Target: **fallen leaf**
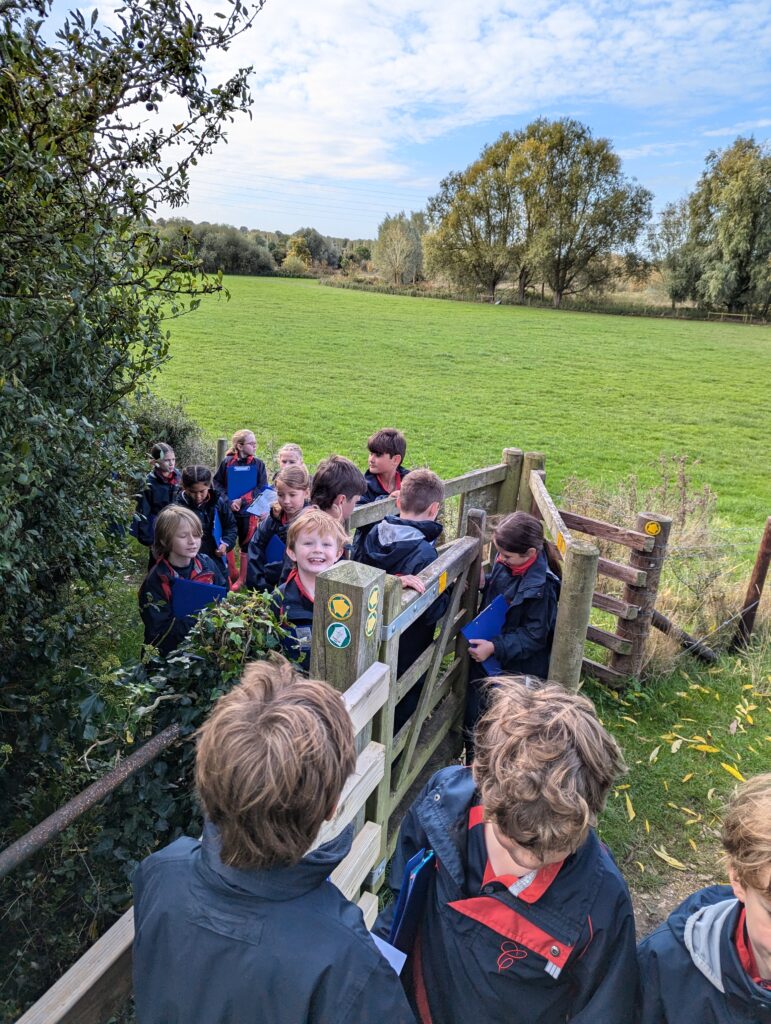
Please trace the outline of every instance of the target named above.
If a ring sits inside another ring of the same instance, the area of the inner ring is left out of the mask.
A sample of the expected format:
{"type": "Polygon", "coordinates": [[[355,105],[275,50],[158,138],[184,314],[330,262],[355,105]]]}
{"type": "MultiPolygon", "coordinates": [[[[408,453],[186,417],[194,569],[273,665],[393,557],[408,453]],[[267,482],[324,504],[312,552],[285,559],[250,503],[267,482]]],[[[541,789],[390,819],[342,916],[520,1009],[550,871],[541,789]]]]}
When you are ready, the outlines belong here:
{"type": "Polygon", "coordinates": [[[724,762],[721,762],[721,766],[724,770],[738,781],[741,782],[747,781],[740,771],[735,767],[724,762]]]}
{"type": "MultiPolygon", "coordinates": [[[[649,756],[649,763],[656,763],[657,759],[661,748],[660,745],[654,748],[649,756]]],[[[771,742],[771,737],[769,737],[769,742],[771,742]]]]}
{"type": "Polygon", "coordinates": [[[715,753],[719,752],[719,748],[705,743],[697,744],[692,748],[706,753],[715,753]]]}
{"type": "Polygon", "coordinates": [[[710,788],[708,791],[707,796],[708,800],[712,800],[714,796],[715,792],[715,788],[710,788]]]}
{"type": "Polygon", "coordinates": [[[686,871],[686,866],[667,852],[663,846],[659,849],[653,846],[653,853],[670,866],[678,870],[686,871]]]}
{"type": "Polygon", "coordinates": [[[626,808],[628,816],[630,822],[634,820],[636,816],[636,813],[634,809],[628,792],[623,795],[625,796],[626,808]]]}
{"type": "Polygon", "coordinates": [[[739,724],[738,719],[734,719],[729,725],[728,730],[731,735],[734,735],[736,732],[739,724]]]}
{"type": "Polygon", "coordinates": [[[639,861],[635,861],[635,863],[638,867],[642,873],[646,872],[645,871],[645,867],[643,863],[639,861]]]}
{"type": "Polygon", "coordinates": [[[684,783],[686,783],[691,780],[694,776],[695,773],[691,773],[693,772],[687,774],[683,777],[681,781],[684,783]]]}
{"type": "Polygon", "coordinates": [[[682,745],[682,739],[678,738],[672,743],[670,748],[672,753],[677,753],[682,745]]]}
{"type": "Polygon", "coordinates": [[[645,832],[649,834],[651,830],[649,822],[647,818],[646,818],[644,823],[645,825],[645,832]]]}
{"type": "Polygon", "coordinates": [[[694,851],[698,850],[697,846],[695,842],[691,837],[688,841],[694,851]]]}

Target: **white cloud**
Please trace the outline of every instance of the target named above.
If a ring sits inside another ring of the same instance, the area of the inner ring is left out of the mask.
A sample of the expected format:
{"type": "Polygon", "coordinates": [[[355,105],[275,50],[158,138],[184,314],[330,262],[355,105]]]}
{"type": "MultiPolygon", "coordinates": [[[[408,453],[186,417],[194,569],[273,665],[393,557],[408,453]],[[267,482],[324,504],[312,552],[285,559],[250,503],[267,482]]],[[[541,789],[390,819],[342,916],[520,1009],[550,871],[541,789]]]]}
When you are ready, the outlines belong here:
{"type": "Polygon", "coordinates": [[[716,137],[733,136],[750,132],[760,129],[771,127],[771,119],[766,118],[752,121],[746,121],[727,127],[704,131],[703,135],[709,137],[716,137]]]}

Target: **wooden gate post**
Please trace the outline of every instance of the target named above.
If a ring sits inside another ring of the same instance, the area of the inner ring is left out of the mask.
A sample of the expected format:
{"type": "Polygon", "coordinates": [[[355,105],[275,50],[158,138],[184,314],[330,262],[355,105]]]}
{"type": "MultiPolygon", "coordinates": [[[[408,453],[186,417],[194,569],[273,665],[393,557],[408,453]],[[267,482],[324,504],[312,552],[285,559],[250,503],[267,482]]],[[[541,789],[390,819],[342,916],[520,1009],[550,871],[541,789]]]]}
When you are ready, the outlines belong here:
{"type": "Polygon", "coordinates": [[[575,691],[579,688],[585,638],[589,624],[596,579],[599,551],[596,545],[588,541],[574,540],[567,547],[564,558],[562,583],[549,667],[549,679],[560,683],[567,689],[575,691]]]}
{"type": "Polygon", "coordinates": [[[524,456],[522,469],[518,492],[516,510],[531,513],[532,495],[530,487],[530,475],[533,470],[544,470],[545,466],[545,457],[543,453],[535,452],[526,452],[524,456]]]}
{"type": "Polygon", "coordinates": [[[500,485],[497,509],[497,515],[505,515],[516,510],[517,500],[522,472],[524,454],[521,449],[508,447],[503,449],[501,461],[506,464],[507,468],[506,476],[500,485]]]}
{"type": "Polygon", "coordinates": [[[226,438],[220,438],[217,440],[216,467],[218,468],[224,458],[225,458],[228,446],[228,442],[226,438]]]}
{"type": "MultiPolygon", "coordinates": [[[[461,599],[461,606],[464,613],[463,625],[467,624],[475,618],[479,602],[479,582],[484,556],[484,541],[486,521],[486,513],[479,509],[470,509],[468,515],[468,525],[467,536],[479,538],[479,547],[474,562],[470,565],[467,577],[467,588],[461,599]]],[[[458,722],[453,728],[453,755],[459,756],[463,747],[463,713],[465,706],[469,672],[468,643],[459,632],[455,646],[455,657],[462,659],[461,668],[457,680],[453,686],[461,710],[458,722]]]]}
{"type": "Polygon", "coordinates": [[[771,516],[766,521],[765,527],[751,577],[745,597],[736,632],[731,644],[731,651],[746,646],[752,633],[757,612],[771,559],[771,516]]]}
{"type": "Polygon", "coordinates": [[[654,548],[649,552],[631,551],[630,567],[646,571],[646,583],[644,588],[625,584],[623,599],[628,604],[637,606],[639,610],[635,619],[618,619],[617,636],[632,642],[630,654],[613,653],[611,657],[611,669],[627,677],[638,678],[643,664],[646,640],[649,636],[662,567],[666,552],[672,521],[670,517],[641,512],[636,519],[635,531],[654,537],[654,548]]]}

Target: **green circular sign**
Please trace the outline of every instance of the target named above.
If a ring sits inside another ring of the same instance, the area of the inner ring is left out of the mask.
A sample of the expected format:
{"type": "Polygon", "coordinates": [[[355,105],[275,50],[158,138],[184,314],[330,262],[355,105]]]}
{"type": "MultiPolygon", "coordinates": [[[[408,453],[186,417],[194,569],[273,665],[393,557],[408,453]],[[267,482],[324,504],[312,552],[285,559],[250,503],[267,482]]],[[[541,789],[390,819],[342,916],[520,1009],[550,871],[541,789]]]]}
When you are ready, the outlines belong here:
{"type": "Polygon", "coordinates": [[[327,642],[336,649],[342,650],[348,647],[351,642],[351,632],[347,626],[339,622],[333,622],[327,627],[326,632],[327,642]]]}

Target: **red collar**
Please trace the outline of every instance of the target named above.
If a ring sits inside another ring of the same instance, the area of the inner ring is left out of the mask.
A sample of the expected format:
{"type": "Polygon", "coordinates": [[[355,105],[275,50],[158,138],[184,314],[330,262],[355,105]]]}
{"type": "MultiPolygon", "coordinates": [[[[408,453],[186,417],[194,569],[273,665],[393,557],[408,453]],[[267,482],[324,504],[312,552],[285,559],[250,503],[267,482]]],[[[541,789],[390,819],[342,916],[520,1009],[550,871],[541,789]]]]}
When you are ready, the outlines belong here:
{"type": "MultiPolygon", "coordinates": [[[[377,475],[376,478],[381,488],[385,493],[390,495],[392,491],[385,487],[384,479],[381,475],[377,475]]],[[[397,471],[394,480],[393,490],[400,490],[401,486],[401,476],[397,471]]]]}
{"type": "Polygon", "coordinates": [[[248,456],[246,457],[240,456],[236,453],[232,453],[228,460],[227,465],[231,466],[236,464],[241,465],[246,465],[251,464],[254,460],[256,456],[248,456]]]}
{"type": "MultiPolygon", "coordinates": [[[[528,885],[517,894],[518,898],[528,903],[534,903],[547,891],[559,872],[564,861],[560,861],[544,867],[535,872],[533,878],[528,885]]],[[[488,856],[485,868],[482,885],[486,885],[492,882],[499,882],[508,889],[520,880],[519,876],[509,875],[496,876],[494,872],[488,856]]],[[[469,813],[468,825],[469,829],[484,823],[484,808],[481,804],[470,808],[469,813]]]]}
{"type": "Polygon", "coordinates": [[[771,981],[761,978],[753,951],[746,931],[746,908],[742,906],[734,935],[734,942],[742,968],[749,976],[753,982],[767,989],[771,989],[771,981]]]}
{"type": "Polygon", "coordinates": [[[499,554],[495,561],[505,566],[513,576],[523,576],[535,563],[538,557],[537,551],[533,556],[520,566],[516,567],[508,566],[502,559],[499,554]]]}
{"type": "Polygon", "coordinates": [[[314,598],[304,587],[300,578],[297,568],[293,568],[286,579],[287,586],[290,582],[294,581],[301,596],[311,603],[314,604],[314,598]]]}

